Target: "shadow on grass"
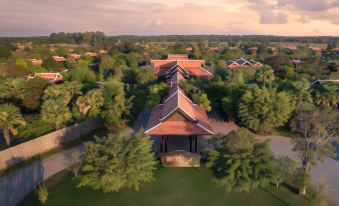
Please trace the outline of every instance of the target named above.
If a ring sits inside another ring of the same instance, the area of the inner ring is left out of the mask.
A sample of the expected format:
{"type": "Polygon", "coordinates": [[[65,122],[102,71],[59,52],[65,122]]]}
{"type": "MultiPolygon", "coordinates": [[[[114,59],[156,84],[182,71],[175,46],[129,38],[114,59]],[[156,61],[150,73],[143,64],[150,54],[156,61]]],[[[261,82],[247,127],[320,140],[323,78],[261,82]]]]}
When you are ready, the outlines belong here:
{"type": "Polygon", "coordinates": [[[278,196],[276,195],[266,188],[260,187],[261,190],[267,193],[279,201],[285,205],[291,206],[291,205],[282,199],[278,196]]]}

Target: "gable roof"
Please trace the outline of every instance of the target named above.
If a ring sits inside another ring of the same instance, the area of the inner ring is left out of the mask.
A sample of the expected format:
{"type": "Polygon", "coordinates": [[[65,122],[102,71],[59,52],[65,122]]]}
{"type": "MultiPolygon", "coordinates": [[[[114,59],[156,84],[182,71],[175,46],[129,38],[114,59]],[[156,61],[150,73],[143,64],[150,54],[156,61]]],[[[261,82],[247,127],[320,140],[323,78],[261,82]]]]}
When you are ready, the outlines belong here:
{"type": "Polygon", "coordinates": [[[258,61],[250,60],[248,60],[244,58],[241,58],[237,60],[230,60],[226,61],[226,66],[229,67],[260,67],[264,66],[258,61]]]}
{"type": "Polygon", "coordinates": [[[145,133],[154,135],[159,134],[175,134],[173,135],[204,134],[209,135],[214,134],[209,123],[205,110],[192,102],[177,85],[171,89],[169,96],[164,100],[163,104],[160,104],[153,108],[151,115],[147,124],[145,133]],[[167,121],[168,118],[173,114],[178,112],[188,120],[186,121],[167,121]],[[172,131],[167,129],[172,128],[172,131]],[[189,130],[186,129],[189,128],[189,130]]]}

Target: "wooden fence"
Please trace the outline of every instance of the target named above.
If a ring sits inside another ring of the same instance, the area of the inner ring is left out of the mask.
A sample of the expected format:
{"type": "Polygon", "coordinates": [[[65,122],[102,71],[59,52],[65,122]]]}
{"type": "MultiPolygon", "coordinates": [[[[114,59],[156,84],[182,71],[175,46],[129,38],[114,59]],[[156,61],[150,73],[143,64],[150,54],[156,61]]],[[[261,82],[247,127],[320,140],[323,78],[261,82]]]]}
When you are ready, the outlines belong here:
{"type": "Polygon", "coordinates": [[[35,156],[46,152],[56,148],[62,145],[62,144],[78,138],[81,136],[86,134],[98,128],[103,126],[100,120],[92,119],[87,121],[64,128],[42,136],[21,144],[11,147],[0,152],[0,171],[4,170],[9,167],[20,162],[31,158],[35,156]]]}

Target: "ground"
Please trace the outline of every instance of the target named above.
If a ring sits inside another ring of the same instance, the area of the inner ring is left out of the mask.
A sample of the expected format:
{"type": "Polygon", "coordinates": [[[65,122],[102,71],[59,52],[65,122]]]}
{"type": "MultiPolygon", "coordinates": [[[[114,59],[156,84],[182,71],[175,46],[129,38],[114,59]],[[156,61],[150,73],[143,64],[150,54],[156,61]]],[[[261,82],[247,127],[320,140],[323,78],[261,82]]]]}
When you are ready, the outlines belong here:
{"type": "MultiPolygon", "coordinates": [[[[226,193],[223,188],[216,183],[213,179],[213,175],[210,169],[203,166],[199,168],[161,168],[157,170],[155,175],[156,181],[144,184],[139,191],[132,189],[124,189],[118,192],[106,193],[99,191],[95,191],[89,188],[76,188],[77,180],[73,178],[69,172],[63,172],[58,174],[47,181],[48,190],[50,195],[46,206],[59,205],[68,205],[71,203],[72,206],[97,205],[103,206],[107,205],[132,206],[136,205],[141,206],[145,205],[178,206],[183,205],[188,206],[192,205],[196,206],[231,205],[233,206],[254,205],[266,206],[307,205],[307,201],[284,186],[281,186],[277,189],[274,185],[267,188],[253,190],[249,193],[226,193]]],[[[31,193],[18,205],[39,205],[35,194],[31,193]]]]}

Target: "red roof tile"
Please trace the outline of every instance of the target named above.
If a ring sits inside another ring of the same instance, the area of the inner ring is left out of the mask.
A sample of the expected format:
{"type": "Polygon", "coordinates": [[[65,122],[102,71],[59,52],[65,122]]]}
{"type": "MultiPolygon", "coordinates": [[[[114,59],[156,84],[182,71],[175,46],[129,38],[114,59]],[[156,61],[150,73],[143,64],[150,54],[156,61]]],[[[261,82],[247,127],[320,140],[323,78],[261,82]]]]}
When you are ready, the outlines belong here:
{"type": "Polygon", "coordinates": [[[167,60],[188,60],[188,55],[186,54],[168,54],[167,60]]]}

